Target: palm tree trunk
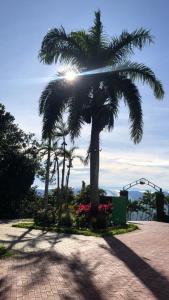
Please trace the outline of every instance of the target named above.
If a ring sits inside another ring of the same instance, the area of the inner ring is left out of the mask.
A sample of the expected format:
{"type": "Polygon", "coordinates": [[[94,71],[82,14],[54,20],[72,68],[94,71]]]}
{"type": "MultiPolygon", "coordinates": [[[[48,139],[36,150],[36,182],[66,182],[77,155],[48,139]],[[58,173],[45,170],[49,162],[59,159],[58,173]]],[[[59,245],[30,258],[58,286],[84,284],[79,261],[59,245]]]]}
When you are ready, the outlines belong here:
{"type": "Polygon", "coordinates": [[[66,142],[65,141],[65,137],[63,137],[63,160],[62,175],[61,187],[63,190],[64,184],[65,170],[66,155],[65,150],[66,142]]]}
{"type": "Polygon", "coordinates": [[[90,154],[90,186],[91,190],[90,194],[91,208],[92,214],[94,215],[97,213],[99,201],[99,138],[100,132],[95,123],[93,119],[92,122],[91,135],[90,154]]]}
{"type": "Polygon", "coordinates": [[[69,165],[68,170],[66,180],[66,188],[68,189],[69,182],[70,172],[70,167],[69,165]]]}
{"type": "Polygon", "coordinates": [[[56,156],[57,170],[57,187],[59,191],[60,185],[60,180],[59,167],[59,162],[57,157],[56,156]]]}
{"type": "Polygon", "coordinates": [[[45,207],[46,205],[47,207],[48,201],[48,197],[49,181],[50,166],[50,162],[51,146],[51,135],[48,140],[48,146],[47,161],[46,169],[45,184],[44,200],[45,207]]]}

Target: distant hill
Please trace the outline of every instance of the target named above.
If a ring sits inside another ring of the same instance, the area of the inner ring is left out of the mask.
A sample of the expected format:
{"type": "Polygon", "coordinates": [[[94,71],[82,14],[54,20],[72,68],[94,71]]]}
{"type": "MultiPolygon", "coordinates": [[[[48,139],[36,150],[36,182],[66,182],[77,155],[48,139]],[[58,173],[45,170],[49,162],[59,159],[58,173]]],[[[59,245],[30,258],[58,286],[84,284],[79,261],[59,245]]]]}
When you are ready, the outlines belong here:
{"type": "MultiPolygon", "coordinates": [[[[136,200],[137,200],[143,196],[144,191],[142,190],[138,191],[140,190],[131,190],[133,191],[129,191],[129,199],[136,200]]],[[[120,191],[116,189],[107,188],[103,188],[106,190],[107,194],[107,196],[118,196],[120,191]]],[[[39,189],[38,187],[37,192],[37,193],[39,196],[43,196],[44,194],[44,189],[39,189]]],[[[77,187],[74,187],[73,190],[75,194],[78,194],[79,193],[81,188],[77,187]]],[[[165,191],[164,192],[167,196],[169,193],[165,191]]]]}

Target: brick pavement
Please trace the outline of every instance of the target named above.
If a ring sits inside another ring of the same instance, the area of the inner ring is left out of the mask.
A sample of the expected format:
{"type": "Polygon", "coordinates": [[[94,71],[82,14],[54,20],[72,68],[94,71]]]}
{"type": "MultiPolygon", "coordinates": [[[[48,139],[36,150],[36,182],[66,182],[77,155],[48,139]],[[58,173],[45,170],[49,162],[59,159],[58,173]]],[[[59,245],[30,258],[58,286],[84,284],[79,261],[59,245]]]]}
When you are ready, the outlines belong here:
{"type": "Polygon", "coordinates": [[[12,228],[10,223],[0,223],[0,243],[4,243],[10,249],[17,249],[19,254],[14,257],[0,260],[0,299],[4,300],[25,299],[52,299],[69,300],[73,299],[100,300],[119,299],[137,300],[152,299],[169,300],[169,224],[153,222],[140,222],[139,226],[140,230],[111,238],[101,238],[78,236],[73,235],[71,236],[58,235],[53,233],[43,233],[40,231],[12,228]]]}

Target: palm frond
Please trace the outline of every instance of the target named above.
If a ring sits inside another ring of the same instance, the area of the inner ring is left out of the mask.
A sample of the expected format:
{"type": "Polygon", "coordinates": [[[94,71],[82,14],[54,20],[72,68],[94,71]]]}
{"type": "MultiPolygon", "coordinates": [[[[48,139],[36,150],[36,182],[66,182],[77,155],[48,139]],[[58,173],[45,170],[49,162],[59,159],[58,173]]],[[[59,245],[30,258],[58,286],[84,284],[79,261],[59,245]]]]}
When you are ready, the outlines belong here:
{"type": "Polygon", "coordinates": [[[73,33],[75,32],[72,32],[69,34],[66,33],[64,28],[62,27],[60,28],[56,28],[52,29],[47,33],[42,42],[41,49],[39,53],[39,57],[41,61],[47,64],[52,64],[53,62],[57,63],[58,59],[62,62],[63,61],[68,64],[69,63],[79,65],[79,62],[84,59],[84,41],[85,33],[84,31],[73,33]],[[83,36],[83,40],[79,38],[83,36]]]}
{"type": "Polygon", "coordinates": [[[67,125],[63,120],[62,117],[59,122],[55,124],[55,137],[59,139],[59,138],[64,137],[66,137],[69,133],[69,129],[67,125]]]}
{"type": "Polygon", "coordinates": [[[133,82],[129,79],[125,78],[121,78],[123,79],[119,81],[119,88],[121,91],[128,106],[129,110],[129,118],[131,123],[130,130],[131,138],[133,139],[134,143],[138,143],[141,141],[143,133],[143,117],[141,103],[141,97],[137,88],[133,82]]]}
{"type": "MultiPolygon", "coordinates": [[[[143,132],[143,117],[141,103],[141,97],[137,88],[134,83],[130,79],[123,76],[118,76],[112,75],[112,88],[114,88],[116,93],[117,93],[118,99],[122,97],[124,97],[125,105],[126,103],[129,109],[129,118],[131,123],[130,130],[131,138],[133,139],[134,143],[139,143],[141,140],[143,132]]],[[[110,86],[110,82],[109,80],[109,84],[110,86]]]]}
{"type": "Polygon", "coordinates": [[[140,51],[146,44],[150,44],[153,42],[153,38],[151,34],[150,35],[150,31],[142,28],[141,28],[129,33],[127,31],[123,31],[121,35],[118,37],[114,37],[111,42],[109,46],[108,46],[105,54],[107,55],[107,60],[112,60],[112,64],[115,64],[126,58],[126,56],[127,56],[133,53],[134,48],[138,48],[140,51]]]}
{"type": "Polygon", "coordinates": [[[86,105],[88,104],[90,100],[89,96],[91,84],[89,78],[80,78],[78,79],[77,79],[73,86],[72,91],[72,96],[69,100],[69,114],[68,121],[70,133],[72,141],[77,137],[79,136],[81,128],[84,122],[84,113],[86,105]]]}
{"type": "Polygon", "coordinates": [[[127,76],[133,80],[139,80],[143,83],[145,83],[149,85],[152,89],[156,98],[158,99],[162,99],[164,95],[164,92],[162,84],[156,77],[153,71],[149,68],[143,64],[139,64],[134,62],[132,62],[129,61],[124,64],[120,66],[116,66],[118,67],[114,70],[122,74],[127,76]]]}
{"type": "Polygon", "coordinates": [[[103,26],[101,20],[101,14],[100,10],[99,10],[95,12],[95,14],[94,25],[91,27],[89,31],[92,42],[92,43],[95,47],[93,48],[97,48],[94,50],[100,50],[100,48],[104,48],[107,44],[107,39],[105,34],[103,34],[103,26]]]}
{"type": "Polygon", "coordinates": [[[62,114],[65,108],[68,98],[69,93],[68,88],[66,88],[63,81],[53,81],[48,84],[48,85],[42,93],[42,94],[40,98],[39,109],[41,115],[42,113],[43,117],[43,130],[42,128],[43,134],[43,138],[47,137],[50,132],[50,135],[53,131],[54,132],[56,122],[59,122],[62,118],[62,114]]]}
{"type": "Polygon", "coordinates": [[[112,81],[112,80],[113,79],[108,77],[104,82],[104,87],[106,96],[108,97],[106,98],[109,103],[111,107],[111,108],[114,118],[117,118],[118,114],[119,105],[119,101],[118,92],[112,81]]]}
{"type": "Polygon", "coordinates": [[[71,158],[75,159],[79,159],[82,164],[85,164],[85,158],[84,160],[83,156],[79,155],[75,155],[71,158]]]}
{"type": "Polygon", "coordinates": [[[75,97],[74,97],[70,100],[69,105],[69,115],[68,120],[70,133],[72,141],[80,135],[81,128],[84,122],[83,120],[82,113],[82,107],[80,103],[79,104],[79,99],[75,97]]]}

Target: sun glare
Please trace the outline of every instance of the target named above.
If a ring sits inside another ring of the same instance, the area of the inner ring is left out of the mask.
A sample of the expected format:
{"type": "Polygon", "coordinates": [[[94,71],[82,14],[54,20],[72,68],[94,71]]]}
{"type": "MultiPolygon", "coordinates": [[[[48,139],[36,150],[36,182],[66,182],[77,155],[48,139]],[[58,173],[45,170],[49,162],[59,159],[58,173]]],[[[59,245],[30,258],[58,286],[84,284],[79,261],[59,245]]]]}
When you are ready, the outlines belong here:
{"type": "Polygon", "coordinates": [[[66,80],[71,81],[75,80],[75,79],[77,75],[77,73],[75,71],[71,70],[72,71],[67,71],[65,75],[66,80]]]}

